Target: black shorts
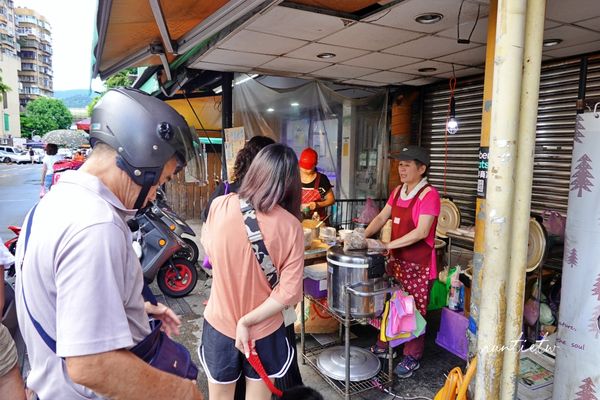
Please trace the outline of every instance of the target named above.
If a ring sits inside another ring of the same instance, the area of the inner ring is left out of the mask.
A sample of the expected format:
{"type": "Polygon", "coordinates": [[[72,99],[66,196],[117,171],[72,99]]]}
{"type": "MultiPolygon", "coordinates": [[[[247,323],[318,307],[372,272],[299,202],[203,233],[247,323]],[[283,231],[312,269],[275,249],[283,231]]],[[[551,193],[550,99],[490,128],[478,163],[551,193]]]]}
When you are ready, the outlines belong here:
{"type": "MultiPolygon", "coordinates": [[[[202,338],[202,342],[198,348],[198,354],[200,362],[207,376],[209,382],[219,384],[228,384],[236,382],[242,375],[251,380],[262,380],[254,370],[245,357],[235,346],[235,340],[220,333],[204,319],[202,338]]],[[[271,378],[280,378],[284,376],[294,359],[295,348],[291,346],[286,336],[286,330],[284,324],[273,333],[255,342],[255,348],[267,374],[271,378]]]]}

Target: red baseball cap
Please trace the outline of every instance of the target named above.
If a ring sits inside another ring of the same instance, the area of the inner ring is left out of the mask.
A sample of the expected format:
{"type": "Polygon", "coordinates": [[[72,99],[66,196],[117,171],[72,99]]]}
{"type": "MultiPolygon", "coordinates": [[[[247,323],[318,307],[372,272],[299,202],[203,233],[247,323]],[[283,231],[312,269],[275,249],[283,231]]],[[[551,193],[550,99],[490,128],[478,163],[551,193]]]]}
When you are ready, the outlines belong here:
{"type": "Polygon", "coordinates": [[[311,170],[315,168],[317,164],[318,158],[318,154],[314,149],[310,148],[305,148],[302,152],[299,159],[299,165],[302,169],[311,170]]]}

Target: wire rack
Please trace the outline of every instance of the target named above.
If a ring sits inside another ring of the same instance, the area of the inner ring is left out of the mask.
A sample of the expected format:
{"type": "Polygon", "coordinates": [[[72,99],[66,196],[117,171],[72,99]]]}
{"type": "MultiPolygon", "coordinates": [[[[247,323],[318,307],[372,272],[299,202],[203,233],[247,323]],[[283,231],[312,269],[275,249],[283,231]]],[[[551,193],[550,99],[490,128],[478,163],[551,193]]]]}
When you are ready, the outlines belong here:
{"type": "Polygon", "coordinates": [[[333,379],[324,374],[318,367],[316,361],[319,354],[327,348],[345,343],[342,333],[342,329],[349,330],[352,325],[368,322],[369,318],[352,318],[347,321],[344,316],[338,313],[327,306],[322,304],[316,299],[309,295],[304,295],[302,302],[302,310],[306,301],[313,304],[321,310],[327,312],[340,323],[340,329],[338,333],[338,340],[324,345],[319,345],[308,347],[306,345],[304,327],[301,328],[301,345],[303,362],[309,365],[314,370],[339,394],[346,400],[354,395],[374,389],[380,390],[385,387],[391,388],[393,384],[393,375],[390,380],[390,374],[385,372],[386,366],[391,373],[391,365],[387,365],[383,364],[378,374],[371,379],[355,382],[350,381],[347,389],[344,380],[333,379]]]}
{"type": "MultiPolygon", "coordinates": [[[[304,295],[306,300],[315,305],[321,311],[330,315],[342,325],[346,324],[345,323],[345,317],[329,307],[324,305],[318,300],[322,299],[317,299],[305,293],[304,295]]],[[[367,324],[370,318],[354,318],[350,320],[350,326],[357,324],[367,324]]]]}
{"type": "Polygon", "coordinates": [[[372,378],[366,380],[354,382],[351,381],[348,389],[348,393],[345,392],[345,382],[331,378],[323,373],[317,366],[317,358],[320,353],[326,349],[338,343],[321,346],[316,346],[311,348],[306,351],[303,357],[307,364],[317,372],[339,395],[345,398],[374,389],[380,389],[384,387],[390,387],[393,383],[393,381],[385,371],[385,367],[383,365],[377,375],[372,378]]]}

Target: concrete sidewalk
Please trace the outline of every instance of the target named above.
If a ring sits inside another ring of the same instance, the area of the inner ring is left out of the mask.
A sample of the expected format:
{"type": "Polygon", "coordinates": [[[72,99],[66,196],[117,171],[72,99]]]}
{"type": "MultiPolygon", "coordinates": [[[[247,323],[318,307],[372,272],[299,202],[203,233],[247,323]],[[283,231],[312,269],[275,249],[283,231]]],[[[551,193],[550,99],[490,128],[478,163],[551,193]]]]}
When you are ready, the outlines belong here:
{"type": "MultiPolygon", "coordinates": [[[[393,391],[397,396],[425,399],[431,399],[443,384],[447,373],[455,366],[465,366],[463,361],[435,344],[435,338],[439,325],[440,312],[434,312],[427,315],[428,325],[428,330],[426,334],[426,343],[425,356],[421,363],[420,369],[415,372],[412,377],[403,380],[396,379],[393,391]]],[[[203,315],[205,304],[210,294],[211,277],[201,272],[196,286],[192,293],[183,299],[174,299],[163,296],[155,284],[152,288],[154,293],[158,294],[159,301],[168,305],[181,316],[183,323],[179,340],[191,351],[194,360],[200,368],[198,379],[198,386],[208,399],[207,378],[198,361],[197,349],[202,333],[203,315]]],[[[333,389],[309,366],[300,364],[300,370],[305,384],[320,391],[325,399],[341,399],[342,397],[333,389]]],[[[358,336],[352,343],[360,347],[367,347],[374,343],[378,331],[368,326],[357,325],[352,328],[352,332],[358,336]]],[[[375,399],[379,400],[392,399],[392,395],[384,393],[374,387],[367,392],[351,397],[355,399],[375,399]]],[[[200,241],[201,223],[195,219],[187,222],[198,235],[194,238],[200,250],[199,262],[203,261],[204,253],[200,241]]],[[[401,357],[397,357],[395,363],[399,362],[401,357]]],[[[298,350],[300,345],[298,339],[298,350]]]]}

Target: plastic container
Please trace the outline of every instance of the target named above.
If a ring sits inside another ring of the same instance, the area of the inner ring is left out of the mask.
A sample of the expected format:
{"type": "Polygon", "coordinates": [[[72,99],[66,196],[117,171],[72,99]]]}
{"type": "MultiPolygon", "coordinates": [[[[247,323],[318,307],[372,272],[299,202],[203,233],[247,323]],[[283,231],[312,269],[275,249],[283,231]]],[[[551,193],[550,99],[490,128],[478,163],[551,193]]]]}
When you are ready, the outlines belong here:
{"type": "Polygon", "coordinates": [[[316,299],[319,299],[327,297],[327,263],[320,263],[311,265],[305,267],[304,274],[304,293],[316,299]]]}
{"type": "Polygon", "coordinates": [[[436,340],[436,344],[466,361],[467,358],[468,350],[468,341],[466,333],[469,323],[468,318],[463,315],[462,313],[453,311],[447,308],[443,308],[441,317],[440,328],[437,334],[436,340]]]}
{"type": "Polygon", "coordinates": [[[304,228],[303,227],[304,239],[304,245],[305,249],[310,249],[312,244],[313,237],[313,233],[312,229],[304,228]]]}

